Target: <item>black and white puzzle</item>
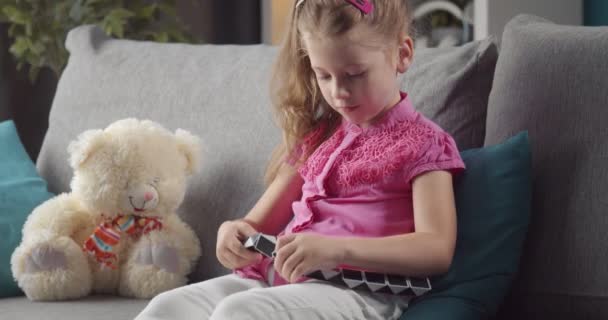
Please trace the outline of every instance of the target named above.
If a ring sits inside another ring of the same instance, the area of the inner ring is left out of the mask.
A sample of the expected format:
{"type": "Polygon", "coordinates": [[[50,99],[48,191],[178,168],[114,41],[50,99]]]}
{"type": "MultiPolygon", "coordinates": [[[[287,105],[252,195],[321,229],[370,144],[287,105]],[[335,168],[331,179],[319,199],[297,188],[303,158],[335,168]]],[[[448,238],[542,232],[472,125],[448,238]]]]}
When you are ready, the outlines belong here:
{"type": "MultiPolygon", "coordinates": [[[[356,270],[339,268],[330,270],[317,270],[305,276],[314,279],[327,281],[336,284],[348,287],[355,290],[363,290],[371,292],[384,293],[409,296],[419,296],[431,290],[431,284],[429,278],[419,278],[356,270]]],[[[275,254],[276,237],[259,233],[250,237],[244,242],[244,246],[250,250],[254,250],[270,258],[274,258],[275,254]]]]}

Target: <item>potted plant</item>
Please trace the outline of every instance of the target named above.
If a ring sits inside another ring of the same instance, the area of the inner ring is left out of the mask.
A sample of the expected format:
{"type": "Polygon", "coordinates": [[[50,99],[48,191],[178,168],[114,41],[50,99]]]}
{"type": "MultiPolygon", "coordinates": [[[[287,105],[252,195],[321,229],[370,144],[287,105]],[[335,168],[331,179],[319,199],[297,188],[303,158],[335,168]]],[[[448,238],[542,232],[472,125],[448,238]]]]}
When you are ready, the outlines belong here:
{"type": "Polygon", "coordinates": [[[36,79],[41,68],[47,67],[53,70],[58,77],[67,63],[68,53],[64,46],[65,39],[69,30],[79,25],[88,24],[95,24],[100,26],[107,34],[117,38],[127,38],[139,40],[193,42],[193,38],[176,16],[175,0],[55,0],[51,1],[39,0],[0,0],[0,22],[8,23],[8,34],[10,41],[10,51],[16,60],[18,69],[22,69],[26,65],[29,69],[29,77],[32,82],[36,79]]]}

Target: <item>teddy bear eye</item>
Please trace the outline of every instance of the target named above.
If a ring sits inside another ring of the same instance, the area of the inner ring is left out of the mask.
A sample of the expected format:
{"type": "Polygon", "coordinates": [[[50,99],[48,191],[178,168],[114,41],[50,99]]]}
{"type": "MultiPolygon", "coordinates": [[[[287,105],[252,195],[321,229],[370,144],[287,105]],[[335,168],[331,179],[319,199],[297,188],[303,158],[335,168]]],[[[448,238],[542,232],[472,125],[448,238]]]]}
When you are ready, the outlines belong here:
{"type": "Polygon", "coordinates": [[[159,177],[155,177],[153,180],[153,184],[158,185],[160,181],[160,178],[159,177]]]}

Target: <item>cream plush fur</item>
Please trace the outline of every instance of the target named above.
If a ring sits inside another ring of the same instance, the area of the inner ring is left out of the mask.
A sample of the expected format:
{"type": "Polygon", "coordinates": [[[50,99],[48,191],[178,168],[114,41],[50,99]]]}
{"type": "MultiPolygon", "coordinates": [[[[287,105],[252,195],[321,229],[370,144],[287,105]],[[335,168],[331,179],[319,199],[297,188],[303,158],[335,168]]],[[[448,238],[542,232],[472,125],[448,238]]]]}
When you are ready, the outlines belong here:
{"type": "Polygon", "coordinates": [[[197,170],[200,150],[198,138],[180,128],[173,134],[154,122],[125,119],[114,123],[103,130],[90,130],[85,132],[69,145],[70,163],[74,171],[70,192],[61,194],[38,206],[31,214],[24,225],[22,242],[14,252],[11,261],[13,275],[30,300],[58,300],[82,297],[93,292],[115,294],[140,298],[150,298],[161,292],[186,284],[186,278],[200,255],[200,245],[197,236],[176,214],[176,210],[184,198],[186,187],[186,178],[197,170]],[[155,230],[136,239],[122,233],[117,249],[119,262],[116,270],[105,267],[82,249],[84,242],[102,221],[102,213],[111,217],[119,213],[162,217],[162,230],[155,230]]]}

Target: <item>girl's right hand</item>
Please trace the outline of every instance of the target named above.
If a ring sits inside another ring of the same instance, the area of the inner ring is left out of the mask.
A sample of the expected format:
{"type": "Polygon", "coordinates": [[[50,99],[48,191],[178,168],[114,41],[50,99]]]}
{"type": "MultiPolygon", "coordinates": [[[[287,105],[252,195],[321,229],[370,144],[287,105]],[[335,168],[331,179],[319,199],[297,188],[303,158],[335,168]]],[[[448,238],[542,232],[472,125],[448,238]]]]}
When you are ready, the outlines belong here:
{"type": "Polygon", "coordinates": [[[254,252],[247,249],[243,246],[243,242],[250,236],[259,232],[248,223],[242,220],[230,220],[225,222],[219,227],[217,239],[216,255],[220,263],[225,267],[229,269],[234,269],[241,268],[260,261],[262,257],[261,253],[254,252]]]}

